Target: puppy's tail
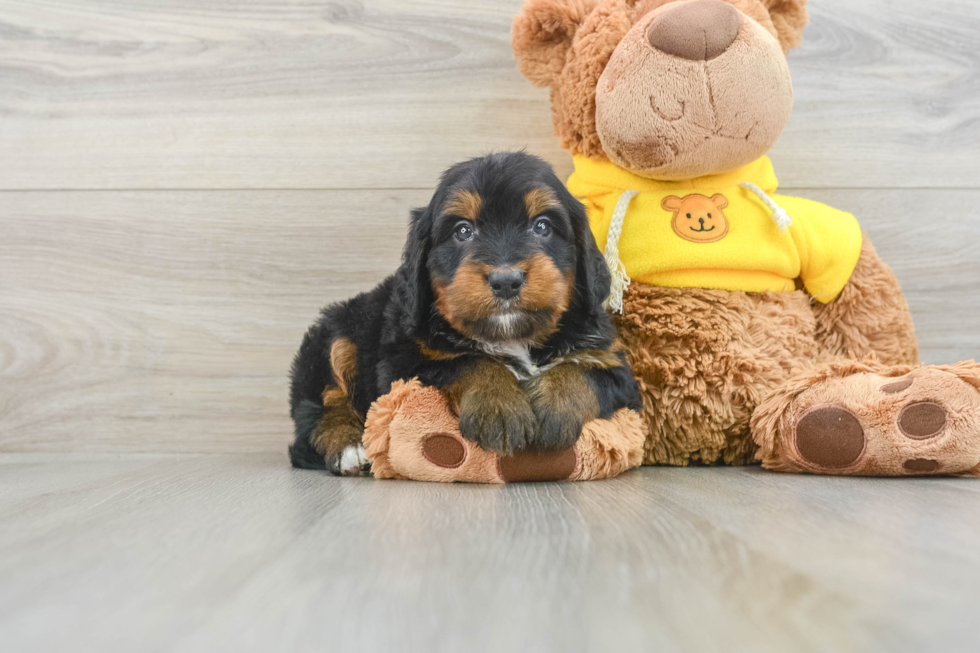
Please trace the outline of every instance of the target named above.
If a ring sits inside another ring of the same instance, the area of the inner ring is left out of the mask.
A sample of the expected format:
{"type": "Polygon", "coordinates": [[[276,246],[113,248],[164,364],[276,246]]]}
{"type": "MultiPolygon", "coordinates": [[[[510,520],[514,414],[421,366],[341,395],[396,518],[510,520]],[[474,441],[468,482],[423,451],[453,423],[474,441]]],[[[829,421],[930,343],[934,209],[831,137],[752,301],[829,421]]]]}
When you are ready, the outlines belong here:
{"type": "Polygon", "coordinates": [[[326,465],[324,456],[318,453],[312,445],[312,438],[316,428],[324,415],[324,407],[310,400],[302,400],[296,406],[293,414],[295,425],[295,441],[289,448],[290,463],[297,468],[326,470],[326,465]]]}

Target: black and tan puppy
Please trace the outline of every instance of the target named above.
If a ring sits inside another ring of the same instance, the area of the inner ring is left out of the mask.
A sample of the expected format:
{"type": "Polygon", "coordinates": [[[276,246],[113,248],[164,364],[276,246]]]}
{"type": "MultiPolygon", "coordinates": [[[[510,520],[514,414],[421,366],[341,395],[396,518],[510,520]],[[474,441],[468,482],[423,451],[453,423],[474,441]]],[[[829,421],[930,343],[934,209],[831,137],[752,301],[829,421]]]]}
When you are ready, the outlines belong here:
{"type": "Polygon", "coordinates": [[[609,292],[609,274],[588,226],[584,207],[570,195],[546,163],[525,153],[499,153],[463,162],[447,171],[428,207],[414,210],[401,268],[372,291],[325,309],[302,343],[292,368],[291,414],[295,423],[295,443],[289,448],[293,466],[326,469],[336,474],[355,475],[368,469],[361,440],[365,416],[372,402],[389,391],[392,381],[417,377],[425,384],[441,388],[458,414],[462,435],[488,450],[504,453],[565,449],[575,444],[586,421],[609,417],[621,407],[640,408],[636,383],[615,340],[615,330],[601,305],[609,292]]]}

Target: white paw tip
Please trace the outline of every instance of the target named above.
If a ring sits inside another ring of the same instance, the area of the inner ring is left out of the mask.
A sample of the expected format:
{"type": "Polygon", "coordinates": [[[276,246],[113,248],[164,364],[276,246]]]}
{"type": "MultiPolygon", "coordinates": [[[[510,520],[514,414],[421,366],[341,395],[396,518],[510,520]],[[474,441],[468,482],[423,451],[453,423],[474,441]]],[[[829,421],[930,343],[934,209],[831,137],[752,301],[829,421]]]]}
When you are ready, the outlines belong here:
{"type": "Polygon", "coordinates": [[[362,469],[370,462],[367,457],[363,445],[359,444],[346,447],[341,454],[339,467],[346,474],[354,476],[359,475],[362,469]]]}

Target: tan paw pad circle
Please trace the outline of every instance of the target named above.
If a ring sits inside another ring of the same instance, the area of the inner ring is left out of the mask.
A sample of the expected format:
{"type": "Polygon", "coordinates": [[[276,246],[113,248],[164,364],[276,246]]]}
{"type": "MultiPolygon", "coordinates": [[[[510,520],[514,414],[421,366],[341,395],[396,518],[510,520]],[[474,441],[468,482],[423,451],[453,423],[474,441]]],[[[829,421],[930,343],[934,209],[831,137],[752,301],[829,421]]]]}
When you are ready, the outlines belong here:
{"type": "Polygon", "coordinates": [[[945,428],[947,421],[947,412],[940,404],[930,401],[912,403],[904,409],[899,417],[898,424],[901,431],[906,437],[917,440],[929,439],[940,435],[945,428]]]}
{"type": "Polygon", "coordinates": [[[422,453],[428,461],[440,467],[450,469],[457,468],[462,465],[466,458],[466,452],[462,443],[449,434],[437,433],[427,437],[422,446],[422,453]]]}
{"type": "Polygon", "coordinates": [[[913,385],[914,379],[910,378],[907,378],[885,385],[880,388],[880,391],[885,394],[897,394],[903,392],[913,385]]]}
{"type": "Polygon", "coordinates": [[[859,460],[864,451],[866,442],[864,429],[855,415],[848,410],[837,406],[824,406],[815,408],[804,414],[797,422],[795,437],[797,449],[801,457],[811,463],[827,469],[842,469],[850,466],[859,460]]]}
{"type": "Polygon", "coordinates": [[[575,470],[577,462],[576,452],[572,449],[554,453],[530,454],[519,454],[501,457],[498,464],[498,470],[502,479],[509,483],[518,482],[544,482],[567,480],[575,470]]]}
{"type": "Polygon", "coordinates": [[[942,466],[938,461],[927,459],[912,459],[907,461],[903,464],[903,468],[909,472],[920,473],[929,473],[937,471],[942,466]]]}

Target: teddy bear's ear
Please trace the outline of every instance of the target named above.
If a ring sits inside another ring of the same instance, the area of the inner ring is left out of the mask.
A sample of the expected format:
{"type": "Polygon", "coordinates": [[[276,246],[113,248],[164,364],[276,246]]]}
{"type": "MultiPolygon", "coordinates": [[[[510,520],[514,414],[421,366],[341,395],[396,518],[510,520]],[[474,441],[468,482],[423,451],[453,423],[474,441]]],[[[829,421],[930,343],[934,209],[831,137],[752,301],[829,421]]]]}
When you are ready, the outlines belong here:
{"type": "Polygon", "coordinates": [[[580,25],[596,6],[599,0],[526,0],[521,13],[515,17],[512,28],[512,47],[520,70],[535,86],[546,87],[555,83],[565,64],[565,56],[580,25]]]}
{"type": "Polygon", "coordinates": [[[799,47],[802,43],[803,31],[809,20],[808,12],[806,8],[807,0],[763,0],[763,4],[766,6],[784,52],[799,47]]]}
{"type": "Polygon", "coordinates": [[[711,199],[712,203],[719,209],[723,209],[727,208],[729,203],[727,199],[724,195],[720,194],[715,194],[711,199]]]}
{"type": "Polygon", "coordinates": [[[668,211],[675,212],[681,209],[682,203],[681,198],[674,196],[668,196],[662,200],[662,208],[668,211]]]}

